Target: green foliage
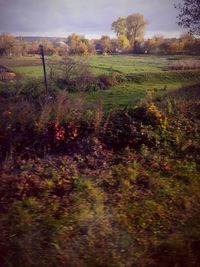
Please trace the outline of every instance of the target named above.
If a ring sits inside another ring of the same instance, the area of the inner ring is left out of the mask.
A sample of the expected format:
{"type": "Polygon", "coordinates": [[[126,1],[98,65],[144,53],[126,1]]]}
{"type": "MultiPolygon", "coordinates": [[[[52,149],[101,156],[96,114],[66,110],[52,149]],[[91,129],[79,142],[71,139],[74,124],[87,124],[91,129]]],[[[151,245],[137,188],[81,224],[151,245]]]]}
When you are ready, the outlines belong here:
{"type": "Polygon", "coordinates": [[[131,46],[134,46],[134,51],[137,52],[136,43],[137,41],[141,41],[143,38],[144,33],[146,25],[147,25],[147,21],[145,21],[144,16],[140,14],[136,13],[134,14],[132,14],[127,17],[120,17],[115,21],[113,22],[111,26],[113,31],[116,32],[116,33],[118,37],[123,37],[121,36],[128,38],[129,43],[130,41],[131,46]]]}
{"type": "MultiPolygon", "coordinates": [[[[98,75],[111,72],[110,71],[111,68],[115,72],[125,74],[147,72],[160,72],[164,69],[168,69],[168,66],[172,64],[178,60],[185,61],[189,61],[198,60],[199,57],[195,56],[179,55],[172,57],[166,56],[144,55],[109,55],[105,56],[101,55],[89,55],[87,56],[75,56],[72,58],[78,59],[80,58],[88,61],[89,65],[91,66],[91,70],[94,75],[98,75]]],[[[29,58],[24,57],[20,58],[12,58],[12,61],[4,59],[5,63],[3,64],[7,65],[15,71],[26,77],[34,78],[43,76],[43,72],[39,58],[29,58]]],[[[47,71],[49,74],[51,64],[55,65],[59,65],[61,58],[57,57],[47,57],[47,71]]]]}

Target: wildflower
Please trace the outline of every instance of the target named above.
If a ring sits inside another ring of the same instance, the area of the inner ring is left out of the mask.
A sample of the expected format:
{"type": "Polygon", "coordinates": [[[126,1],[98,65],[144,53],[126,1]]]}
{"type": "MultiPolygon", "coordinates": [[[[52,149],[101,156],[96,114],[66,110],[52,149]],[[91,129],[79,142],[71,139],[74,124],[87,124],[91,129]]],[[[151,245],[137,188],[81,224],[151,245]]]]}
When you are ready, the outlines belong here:
{"type": "Polygon", "coordinates": [[[166,130],[168,126],[168,122],[167,117],[160,112],[156,106],[152,103],[151,103],[148,108],[148,109],[158,120],[162,129],[165,130],[166,130]]]}

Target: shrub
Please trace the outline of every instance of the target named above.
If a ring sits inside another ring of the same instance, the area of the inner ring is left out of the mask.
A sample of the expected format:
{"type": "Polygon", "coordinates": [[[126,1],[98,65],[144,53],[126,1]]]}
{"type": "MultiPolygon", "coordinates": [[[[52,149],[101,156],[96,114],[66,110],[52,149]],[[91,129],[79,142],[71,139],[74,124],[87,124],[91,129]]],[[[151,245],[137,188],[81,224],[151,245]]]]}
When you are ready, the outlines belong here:
{"type": "Polygon", "coordinates": [[[146,145],[150,147],[159,146],[162,139],[165,138],[167,139],[168,137],[165,133],[168,129],[168,122],[167,118],[158,108],[153,102],[149,104],[143,105],[135,108],[111,113],[104,125],[103,131],[101,131],[103,142],[110,148],[119,150],[123,148],[128,147],[139,149],[142,144],[146,145]]]}
{"type": "Polygon", "coordinates": [[[102,89],[106,89],[107,88],[115,85],[119,83],[118,78],[115,72],[110,73],[112,74],[104,74],[100,75],[98,79],[99,81],[98,83],[100,88],[102,89]]]}
{"type": "Polygon", "coordinates": [[[97,83],[96,79],[91,72],[89,64],[87,62],[80,59],[74,59],[70,57],[66,57],[61,63],[60,61],[59,67],[53,68],[51,68],[50,77],[50,79],[54,81],[61,89],[64,89],[70,92],[84,91],[95,90],[97,85],[97,83]]]}
{"type": "MultiPolygon", "coordinates": [[[[73,96],[65,92],[61,91],[55,95],[54,98],[49,99],[45,98],[40,100],[40,102],[33,100],[24,100],[23,97],[7,99],[3,98],[1,99],[0,114],[1,119],[0,122],[0,156],[1,160],[7,156],[24,152],[29,157],[32,153],[40,154],[41,155],[47,152],[66,153],[71,151],[77,150],[79,145],[84,150],[83,143],[89,142],[90,138],[93,138],[94,133],[99,131],[103,117],[101,104],[88,106],[80,96],[73,96]]],[[[93,147],[89,143],[87,147],[93,147]]]]}
{"type": "Polygon", "coordinates": [[[142,141],[142,137],[140,134],[139,127],[138,123],[133,121],[129,114],[123,111],[119,112],[112,113],[108,118],[108,119],[105,124],[102,133],[102,138],[104,142],[109,148],[116,149],[120,149],[124,148],[128,146],[133,147],[138,146],[142,141]]]}

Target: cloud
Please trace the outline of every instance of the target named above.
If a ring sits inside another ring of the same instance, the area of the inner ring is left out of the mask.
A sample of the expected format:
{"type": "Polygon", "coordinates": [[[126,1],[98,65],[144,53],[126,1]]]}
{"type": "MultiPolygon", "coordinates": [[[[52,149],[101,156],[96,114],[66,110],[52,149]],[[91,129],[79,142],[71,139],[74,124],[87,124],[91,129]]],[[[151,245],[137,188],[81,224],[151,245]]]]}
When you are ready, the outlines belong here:
{"type": "Polygon", "coordinates": [[[148,30],[151,31],[167,32],[180,30],[176,24],[176,11],[174,7],[175,0],[103,0],[99,1],[89,0],[31,0],[0,0],[0,32],[22,33],[27,35],[37,33],[47,33],[50,35],[55,35],[59,33],[64,33],[76,32],[86,34],[97,34],[101,32],[110,32],[110,26],[113,20],[114,20],[120,16],[126,16],[132,13],[142,13],[149,22],[148,30]]]}

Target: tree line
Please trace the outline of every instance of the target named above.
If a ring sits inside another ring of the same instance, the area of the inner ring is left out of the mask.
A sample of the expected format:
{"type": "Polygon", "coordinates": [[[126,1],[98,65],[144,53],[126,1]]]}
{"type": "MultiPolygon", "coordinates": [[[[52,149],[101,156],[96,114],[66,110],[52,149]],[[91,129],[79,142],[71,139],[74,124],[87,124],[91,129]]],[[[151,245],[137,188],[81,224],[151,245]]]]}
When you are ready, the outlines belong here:
{"type": "Polygon", "coordinates": [[[64,56],[68,54],[71,55],[102,54],[127,54],[131,53],[146,54],[187,54],[196,55],[200,54],[200,39],[191,34],[184,34],[177,38],[166,38],[161,35],[157,35],[145,40],[137,38],[138,39],[130,41],[126,36],[122,35],[117,36],[117,38],[111,38],[108,36],[103,36],[99,39],[90,40],[86,38],[74,33],[67,37],[65,41],[53,41],[46,39],[39,40],[35,41],[27,41],[23,39],[20,40],[13,36],[7,33],[2,33],[0,36],[0,56],[21,56],[34,55],[39,54],[39,44],[43,44],[45,48],[45,54],[49,56],[55,55],[64,56]]]}
{"type": "Polygon", "coordinates": [[[177,23],[188,30],[188,33],[182,35],[178,38],[166,38],[160,35],[154,36],[144,41],[144,35],[146,27],[149,24],[142,14],[135,13],[125,17],[120,17],[112,23],[111,28],[116,34],[116,38],[111,38],[105,35],[98,39],[89,40],[83,36],[74,33],[70,35],[63,41],[59,41],[55,40],[51,41],[48,39],[33,41],[27,41],[23,38],[19,39],[8,33],[4,33],[0,34],[0,56],[15,56],[34,55],[39,53],[39,44],[43,44],[45,48],[45,54],[50,56],[55,54],[62,56],[69,54],[71,55],[92,54],[136,53],[147,54],[200,54],[200,40],[199,36],[200,32],[200,0],[183,0],[183,2],[175,6],[179,11],[177,18],[178,19],[177,23]]]}

